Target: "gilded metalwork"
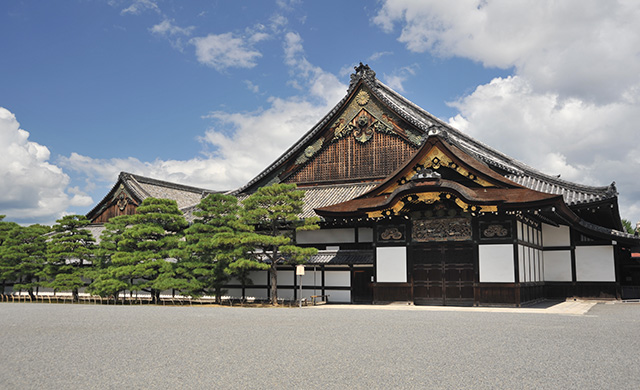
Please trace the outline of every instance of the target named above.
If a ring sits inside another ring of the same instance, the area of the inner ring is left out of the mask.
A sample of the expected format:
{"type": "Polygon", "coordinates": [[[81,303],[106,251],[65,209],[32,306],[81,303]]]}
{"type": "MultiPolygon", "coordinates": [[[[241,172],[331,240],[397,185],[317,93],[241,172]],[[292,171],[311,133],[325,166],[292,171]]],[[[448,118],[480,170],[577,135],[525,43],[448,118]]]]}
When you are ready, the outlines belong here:
{"type": "Polygon", "coordinates": [[[443,219],[417,219],[413,220],[412,240],[418,242],[451,241],[464,241],[471,240],[472,236],[471,220],[467,218],[445,218],[443,219]]]}
{"type": "Polygon", "coordinates": [[[361,143],[365,143],[370,140],[373,136],[374,131],[373,126],[370,126],[370,119],[367,115],[364,111],[357,117],[356,122],[357,127],[353,132],[354,138],[361,143]]]}
{"type": "Polygon", "coordinates": [[[372,97],[371,93],[364,88],[362,88],[355,94],[354,103],[347,106],[342,114],[330,127],[334,135],[332,139],[334,142],[352,133],[353,132],[356,139],[361,142],[367,142],[375,132],[391,135],[396,135],[405,134],[410,143],[416,146],[420,146],[424,138],[414,129],[404,129],[399,125],[400,121],[393,113],[382,106],[372,97]],[[364,114],[368,116],[368,122],[366,125],[358,123],[364,114]]]}
{"type": "Polygon", "coordinates": [[[357,94],[356,98],[356,102],[360,105],[363,106],[367,104],[369,102],[370,98],[369,94],[366,91],[362,90],[357,94]]]}
{"type": "Polygon", "coordinates": [[[433,146],[429,151],[421,160],[417,162],[413,169],[398,181],[396,185],[389,187],[386,191],[386,193],[392,193],[400,185],[407,183],[414,177],[416,173],[420,172],[425,169],[429,169],[437,170],[442,167],[446,167],[454,170],[463,176],[464,176],[475,182],[483,187],[493,187],[493,185],[487,181],[478,177],[471,172],[460,166],[453,161],[442,151],[437,146],[433,146]]]}

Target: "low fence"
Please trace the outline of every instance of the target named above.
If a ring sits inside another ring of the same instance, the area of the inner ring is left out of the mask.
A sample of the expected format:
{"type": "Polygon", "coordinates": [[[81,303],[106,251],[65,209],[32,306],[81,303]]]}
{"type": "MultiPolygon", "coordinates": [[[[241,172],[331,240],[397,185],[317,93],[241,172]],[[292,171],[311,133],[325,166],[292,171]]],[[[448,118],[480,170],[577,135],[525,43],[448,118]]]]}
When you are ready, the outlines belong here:
{"type": "MultiPolygon", "coordinates": [[[[80,294],[77,301],[74,301],[73,296],[67,293],[53,294],[35,294],[32,296],[26,293],[15,293],[13,294],[0,294],[0,302],[13,303],[52,303],[87,304],[110,305],[135,305],[152,304],[152,299],[150,295],[132,296],[119,296],[116,300],[113,296],[109,297],[103,297],[85,294],[80,294]]],[[[176,306],[217,304],[215,297],[208,297],[196,298],[180,296],[162,296],[161,294],[159,305],[172,305],[176,306]]],[[[221,296],[219,304],[231,306],[244,306],[265,305],[270,303],[269,299],[250,297],[221,296]]],[[[292,301],[279,298],[278,303],[282,305],[296,306],[299,301],[292,301]]],[[[307,300],[303,298],[303,305],[307,306],[307,300]]]]}

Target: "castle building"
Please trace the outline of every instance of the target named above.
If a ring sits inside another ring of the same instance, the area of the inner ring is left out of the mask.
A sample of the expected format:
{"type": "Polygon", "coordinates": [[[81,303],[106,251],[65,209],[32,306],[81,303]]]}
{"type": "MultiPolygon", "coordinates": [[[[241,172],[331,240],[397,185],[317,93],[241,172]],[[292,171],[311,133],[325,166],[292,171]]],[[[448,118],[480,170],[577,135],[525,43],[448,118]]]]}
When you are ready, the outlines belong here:
{"type": "MultiPolygon", "coordinates": [[[[640,297],[640,260],[630,254],[640,246],[639,237],[623,233],[615,185],[596,187],[573,183],[542,173],[466,135],[411,102],[379,81],[369,67],[361,64],[355,70],[345,97],[295,144],[247,184],[231,193],[243,199],[260,187],[276,183],[295,183],[306,192],[303,217],[320,216],[321,230],[297,233],[297,244],[319,248],[318,254],[311,259],[302,278],[302,296],[329,295],[329,302],[401,302],[436,305],[520,305],[545,298],[590,297],[619,299],[640,297]]],[[[110,193],[87,216],[97,224],[117,215],[131,213],[146,196],[174,198],[187,215],[203,196],[214,191],[180,185],[123,173],[110,193]]],[[[233,280],[226,289],[231,296],[268,298],[269,282],[266,271],[251,272],[251,286],[233,280]]],[[[298,279],[293,268],[282,265],[278,278],[278,294],[285,299],[298,299],[298,279]]]]}

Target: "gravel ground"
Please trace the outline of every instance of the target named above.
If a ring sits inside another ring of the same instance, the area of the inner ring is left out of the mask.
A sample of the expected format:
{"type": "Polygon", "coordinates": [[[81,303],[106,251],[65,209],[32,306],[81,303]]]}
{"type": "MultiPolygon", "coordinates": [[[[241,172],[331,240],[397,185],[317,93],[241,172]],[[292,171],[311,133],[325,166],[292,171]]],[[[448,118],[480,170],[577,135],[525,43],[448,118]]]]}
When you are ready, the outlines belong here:
{"type": "Polygon", "coordinates": [[[0,389],[277,389],[342,389],[347,388],[378,389],[405,388],[426,389],[577,389],[638,388],[640,381],[640,304],[597,304],[585,315],[534,314],[455,311],[375,310],[316,308],[265,308],[114,306],[51,304],[24,304],[2,303],[0,309],[0,389]]]}

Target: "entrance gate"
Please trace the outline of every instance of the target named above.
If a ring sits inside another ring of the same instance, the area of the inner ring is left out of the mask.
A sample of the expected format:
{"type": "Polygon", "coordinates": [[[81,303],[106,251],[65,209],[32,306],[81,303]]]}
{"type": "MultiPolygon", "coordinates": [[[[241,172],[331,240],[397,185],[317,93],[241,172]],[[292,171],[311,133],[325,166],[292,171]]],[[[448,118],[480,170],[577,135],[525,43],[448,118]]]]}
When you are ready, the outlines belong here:
{"type": "Polygon", "coordinates": [[[466,244],[441,243],[416,246],[411,249],[411,253],[413,284],[413,293],[414,303],[418,305],[473,305],[474,299],[474,251],[472,245],[466,244]]]}

